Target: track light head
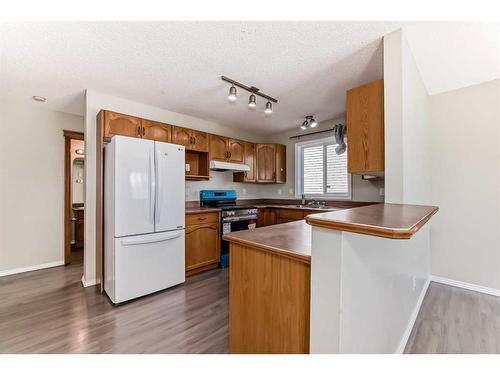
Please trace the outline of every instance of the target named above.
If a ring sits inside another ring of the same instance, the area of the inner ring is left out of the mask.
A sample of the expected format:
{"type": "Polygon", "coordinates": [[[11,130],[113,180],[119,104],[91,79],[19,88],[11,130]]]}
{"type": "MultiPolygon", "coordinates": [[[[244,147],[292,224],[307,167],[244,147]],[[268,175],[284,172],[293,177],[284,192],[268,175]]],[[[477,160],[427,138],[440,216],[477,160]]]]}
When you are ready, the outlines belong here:
{"type": "Polygon", "coordinates": [[[307,120],[305,120],[300,127],[303,131],[304,130],[308,129],[309,125],[307,120]]]}
{"type": "Polygon", "coordinates": [[[316,120],[313,118],[311,119],[309,124],[311,128],[315,128],[318,124],[316,120]]]}
{"type": "Polygon", "coordinates": [[[268,115],[271,115],[273,111],[272,106],[272,104],[269,100],[266,104],[266,107],[264,113],[268,115]]]}
{"type": "Polygon", "coordinates": [[[256,106],[256,98],[254,94],[251,94],[249,98],[248,106],[249,108],[254,109],[256,106]]]}
{"type": "Polygon", "coordinates": [[[235,85],[231,86],[229,91],[228,100],[231,102],[235,102],[237,99],[237,93],[235,85]]]}

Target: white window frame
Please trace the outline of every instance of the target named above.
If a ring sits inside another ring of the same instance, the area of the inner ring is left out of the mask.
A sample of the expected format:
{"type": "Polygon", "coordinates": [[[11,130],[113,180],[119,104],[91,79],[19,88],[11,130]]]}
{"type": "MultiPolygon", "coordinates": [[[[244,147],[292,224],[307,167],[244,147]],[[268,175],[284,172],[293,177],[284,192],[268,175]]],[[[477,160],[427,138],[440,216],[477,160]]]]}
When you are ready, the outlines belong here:
{"type": "MultiPolygon", "coordinates": [[[[296,198],[300,198],[302,196],[303,188],[303,154],[302,149],[308,147],[334,145],[336,144],[333,137],[329,137],[300,142],[295,143],[295,193],[296,198]]],[[[305,197],[311,199],[327,199],[350,200],[352,199],[352,175],[348,173],[348,193],[336,193],[314,194],[305,194],[305,197]]],[[[323,168],[324,184],[326,183],[327,163],[324,162],[323,168]]],[[[326,161],[326,147],[323,148],[324,155],[323,156],[325,161],[326,161]]],[[[325,185],[323,190],[326,191],[326,187],[325,185]]]]}

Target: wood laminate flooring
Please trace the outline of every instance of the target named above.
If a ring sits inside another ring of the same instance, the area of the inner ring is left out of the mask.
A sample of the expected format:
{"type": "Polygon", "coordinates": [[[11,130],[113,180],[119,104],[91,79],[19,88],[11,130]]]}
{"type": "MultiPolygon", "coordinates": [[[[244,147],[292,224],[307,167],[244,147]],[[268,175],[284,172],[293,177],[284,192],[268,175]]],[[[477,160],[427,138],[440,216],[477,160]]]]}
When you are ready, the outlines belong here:
{"type": "MultiPolygon", "coordinates": [[[[208,271],[188,278],[185,284],[114,307],[107,297],[96,292],[93,287],[83,288],[81,284],[82,267],[81,258],[76,255],[71,265],[9,276],[0,278],[0,353],[228,353],[228,269],[208,271]]],[[[436,283],[431,283],[404,353],[500,353],[500,298],[436,283]]]]}
{"type": "Polygon", "coordinates": [[[76,256],[71,265],[14,275],[0,278],[0,353],[228,353],[228,269],[210,271],[190,277],[184,284],[114,307],[105,294],[98,294],[94,287],[83,288],[81,283],[82,261],[76,256]]]}
{"type": "Polygon", "coordinates": [[[471,354],[482,354],[493,353],[500,354],[500,297],[485,294],[433,282],[429,287],[406,347],[404,353],[416,353],[437,354],[441,353],[460,354],[464,353],[471,354]]]}

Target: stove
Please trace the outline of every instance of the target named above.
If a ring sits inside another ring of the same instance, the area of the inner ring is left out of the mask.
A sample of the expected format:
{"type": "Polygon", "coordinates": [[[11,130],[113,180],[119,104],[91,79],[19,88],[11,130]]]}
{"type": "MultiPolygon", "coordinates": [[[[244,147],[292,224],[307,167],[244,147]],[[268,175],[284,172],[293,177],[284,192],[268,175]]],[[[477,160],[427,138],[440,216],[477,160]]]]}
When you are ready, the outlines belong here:
{"type": "Polygon", "coordinates": [[[240,205],[236,204],[237,195],[235,190],[200,190],[200,207],[215,207],[221,209],[221,230],[220,234],[221,238],[221,253],[220,266],[225,267],[229,266],[229,242],[222,240],[222,235],[232,232],[243,230],[252,229],[256,227],[258,216],[258,207],[250,205],[240,205]]]}

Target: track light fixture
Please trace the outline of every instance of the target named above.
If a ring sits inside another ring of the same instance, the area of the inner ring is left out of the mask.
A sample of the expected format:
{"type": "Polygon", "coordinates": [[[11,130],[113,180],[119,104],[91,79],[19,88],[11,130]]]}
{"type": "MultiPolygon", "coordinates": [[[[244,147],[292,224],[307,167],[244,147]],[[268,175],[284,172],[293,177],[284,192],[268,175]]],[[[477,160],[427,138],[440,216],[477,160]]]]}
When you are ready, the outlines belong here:
{"type": "Polygon", "coordinates": [[[252,109],[256,107],[256,98],[254,94],[251,94],[249,98],[248,107],[252,109]]]}
{"type": "Polygon", "coordinates": [[[273,110],[272,108],[272,104],[269,100],[266,104],[266,107],[264,112],[268,115],[272,114],[273,110]]]}
{"type": "Polygon", "coordinates": [[[248,107],[253,110],[257,105],[256,100],[256,96],[259,96],[267,100],[264,112],[267,115],[271,115],[273,112],[273,108],[272,103],[277,103],[278,100],[261,92],[259,88],[252,86],[247,86],[239,82],[224,76],[220,76],[222,80],[228,82],[232,85],[229,90],[228,100],[231,102],[235,102],[237,99],[236,86],[251,93],[249,98],[248,107]]]}
{"type": "Polygon", "coordinates": [[[231,102],[235,102],[237,99],[237,94],[236,87],[233,85],[232,85],[229,90],[228,100],[231,102]]]}
{"type": "Polygon", "coordinates": [[[305,116],[305,119],[300,127],[302,130],[306,130],[310,128],[314,128],[317,127],[318,123],[313,117],[312,115],[307,115],[309,116],[305,116]]]}

